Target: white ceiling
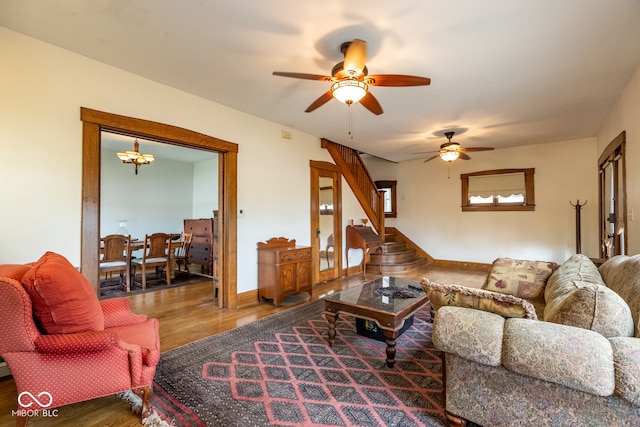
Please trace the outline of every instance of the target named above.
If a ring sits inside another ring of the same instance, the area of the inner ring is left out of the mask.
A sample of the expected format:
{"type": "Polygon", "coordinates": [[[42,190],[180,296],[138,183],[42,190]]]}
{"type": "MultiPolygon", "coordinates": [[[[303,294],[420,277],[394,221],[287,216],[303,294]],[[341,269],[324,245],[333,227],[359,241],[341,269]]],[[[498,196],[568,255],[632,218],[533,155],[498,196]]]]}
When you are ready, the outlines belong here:
{"type": "Polygon", "coordinates": [[[413,152],[435,150],[446,140],[442,135],[445,130],[457,130],[455,139],[464,146],[491,146],[500,148],[524,144],[552,142],[595,136],[640,60],[640,0],[367,0],[330,0],[316,1],[284,0],[91,0],[1,0],[0,25],[162,83],[283,125],[287,129],[304,131],[394,161],[430,157],[413,152]],[[431,86],[403,88],[371,87],[385,112],[377,117],[358,105],[352,106],[353,140],[348,137],[348,108],[334,99],[310,114],[304,112],[307,106],[329,88],[329,83],[272,76],[272,70],[329,75],[333,66],[343,59],[338,46],[357,37],[368,42],[367,66],[370,74],[405,74],[431,77],[431,86]]]}
{"type": "Polygon", "coordinates": [[[184,147],[137,138],[106,132],[101,132],[101,148],[103,151],[122,152],[129,150],[133,150],[135,139],[139,144],[139,153],[152,154],[157,158],[161,158],[189,163],[195,163],[206,160],[217,158],[218,153],[209,151],[184,147]]]}

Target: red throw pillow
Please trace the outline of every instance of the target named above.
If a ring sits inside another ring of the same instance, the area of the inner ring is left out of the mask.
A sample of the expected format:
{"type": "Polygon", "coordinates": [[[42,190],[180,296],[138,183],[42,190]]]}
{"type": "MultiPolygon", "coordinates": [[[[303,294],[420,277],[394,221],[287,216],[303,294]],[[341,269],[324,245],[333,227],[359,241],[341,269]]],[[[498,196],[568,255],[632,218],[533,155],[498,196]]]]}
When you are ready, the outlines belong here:
{"type": "Polygon", "coordinates": [[[34,316],[42,329],[49,334],[56,334],[73,333],[87,331],[104,331],[104,316],[96,294],[87,280],[66,258],[53,252],[46,252],[23,277],[22,283],[32,299],[34,316]]]}

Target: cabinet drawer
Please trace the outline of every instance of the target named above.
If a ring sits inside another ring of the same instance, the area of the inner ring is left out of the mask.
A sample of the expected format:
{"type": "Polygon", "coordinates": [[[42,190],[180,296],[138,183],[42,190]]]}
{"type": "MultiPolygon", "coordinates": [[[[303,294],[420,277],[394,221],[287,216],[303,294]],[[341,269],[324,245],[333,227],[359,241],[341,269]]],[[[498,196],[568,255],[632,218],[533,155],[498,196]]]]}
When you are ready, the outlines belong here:
{"type": "Polygon", "coordinates": [[[311,259],[311,254],[310,250],[306,250],[302,249],[303,250],[288,251],[281,253],[279,259],[281,263],[288,262],[294,262],[302,260],[311,259]]]}

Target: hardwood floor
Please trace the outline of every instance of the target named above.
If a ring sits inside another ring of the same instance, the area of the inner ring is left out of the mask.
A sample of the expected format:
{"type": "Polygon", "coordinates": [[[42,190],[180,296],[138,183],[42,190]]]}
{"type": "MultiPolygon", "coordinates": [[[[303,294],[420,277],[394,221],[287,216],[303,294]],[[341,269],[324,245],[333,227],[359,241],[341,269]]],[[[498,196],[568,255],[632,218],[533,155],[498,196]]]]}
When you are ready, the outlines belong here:
{"type": "MultiPolygon", "coordinates": [[[[212,282],[205,283],[147,293],[128,297],[133,311],[159,319],[160,325],[161,348],[163,352],[173,349],[205,337],[239,327],[266,316],[288,309],[283,306],[276,308],[271,304],[266,302],[244,307],[237,310],[219,309],[214,303],[212,282]]],[[[128,404],[114,395],[58,408],[57,417],[52,418],[34,417],[29,422],[29,426],[61,427],[70,425],[79,426],[141,426],[139,418],[133,415],[128,404]]],[[[404,274],[396,274],[396,276],[419,280],[425,277],[440,283],[454,283],[474,287],[481,287],[486,276],[486,270],[456,268],[428,265],[404,274]]],[[[0,426],[15,426],[15,418],[11,416],[11,411],[16,409],[17,395],[14,381],[9,377],[0,379],[0,426]]],[[[339,292],[363,283],[362,274],[352,276],[316,285],[313,290],[312,300],[320,299],[331,293],[339,292]]],[[[379,276],[368,272],[368,280],[379,276]]]]}

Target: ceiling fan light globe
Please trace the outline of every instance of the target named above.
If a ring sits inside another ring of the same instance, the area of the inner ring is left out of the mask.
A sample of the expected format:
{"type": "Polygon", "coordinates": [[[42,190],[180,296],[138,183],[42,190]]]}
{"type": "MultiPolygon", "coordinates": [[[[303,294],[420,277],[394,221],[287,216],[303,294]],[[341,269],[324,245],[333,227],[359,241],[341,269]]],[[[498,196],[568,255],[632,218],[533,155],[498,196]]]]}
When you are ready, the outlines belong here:
{"type": "Polygon", "coordinates": [[[331,88],[331,92],[334,97],[341,102],[348,104],[358,102],[367,94],[368,88],[367,84],[356,79],[343,79],[333,84],[331,88]]]}
{"type": "Polygon", "coordinates": [[[457,151],[451,150],[447,150],[440,153],[440,158],[445,161],[450,162],[454,161],[455,160],[459,157],[459,152],[457,151]]]}

